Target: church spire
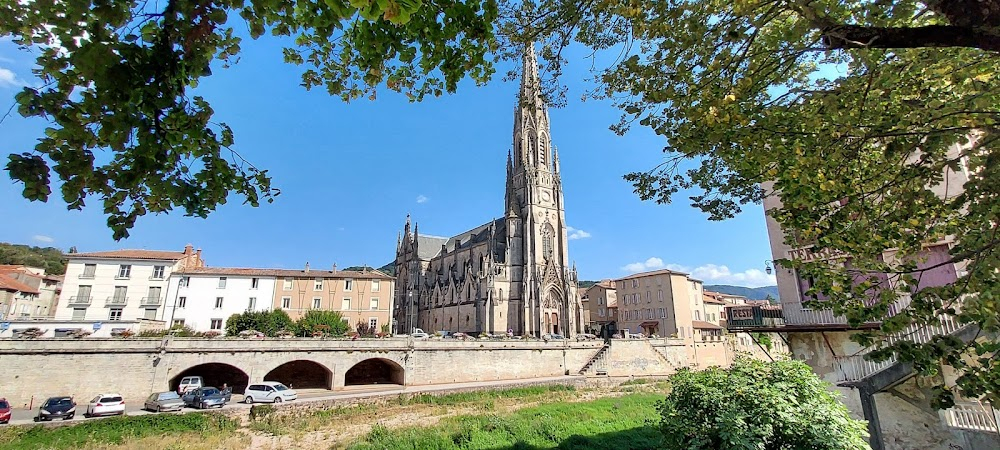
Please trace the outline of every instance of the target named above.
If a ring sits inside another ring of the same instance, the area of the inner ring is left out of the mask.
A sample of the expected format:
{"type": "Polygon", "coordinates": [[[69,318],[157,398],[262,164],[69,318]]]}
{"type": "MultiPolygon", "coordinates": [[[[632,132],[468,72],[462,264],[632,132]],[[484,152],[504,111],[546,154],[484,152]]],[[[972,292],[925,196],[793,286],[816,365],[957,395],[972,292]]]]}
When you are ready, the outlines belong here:
{"type": "Polygon", "coordinates": [[[532,107],[537,110],[542,108],[541,97],[541,90],[537,60],[534,47],[534,42],[526,44],[523,58],[522,73],[519,99],[522,107],[532,107]]]}

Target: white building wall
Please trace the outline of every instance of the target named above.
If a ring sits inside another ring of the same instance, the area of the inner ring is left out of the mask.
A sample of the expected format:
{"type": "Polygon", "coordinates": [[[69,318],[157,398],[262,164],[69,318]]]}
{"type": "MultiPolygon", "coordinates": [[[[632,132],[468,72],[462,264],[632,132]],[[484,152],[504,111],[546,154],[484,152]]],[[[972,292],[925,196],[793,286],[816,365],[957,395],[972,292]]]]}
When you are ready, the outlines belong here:
{"type": "Polygon", "coordinates": [[[96,321],[110,321],[112,309],[121,308],[122,312],[119,320],[130,321],[142,318],[161,319],[168,280],[172,271],[180,265],[179,261],[169,260],[90,259],[73,259],[68,263],[61,294],[55,314],[55,320],[71,320],[76,319],[96,321]],[[118,286],[126,287],[125,300],[124,304],[113,304],[109,302],[118,286]],[[91,286],[89,305],[79,301],[80,286],[91,286]],[[121,265],[131,265],[129,278],[118,278],[121,265]],[[161,287],[159,300],[148,298],[150,287],[161,287]],[[87,264],[96,264],[94,277],[83,276],[87,264]],[[87,308],[83,318],[74,318],[74,309],[87,308]],[[163,277],[153,278],[155,266],[163,266],[163,277]],[[155,317],[147,317],[147,309],[155,310],[155,317]]]}
{"type": "Polygon", "coordinates": [[[181,323],[199,332],[216,331],[224,333],[225,321],[232,315],[242,313],[250,309],[250,299],[254,297],[253,311],[269,311],[274,303],[275,277],[213,274],[177,274],[170,277],[164,319],[168,327],[181,323]],[[212,319],[221,320],[221,327],[212,329],[212,319]],[[220,279],[226,277],[225,288],[220,288],[220,279]],[[221,308],[215,307],[219,297],[223,298],[221,308]],[[185,277],[189,280],[186,287],[179,285],[185,277]],[[256,288],[252,287],[254,278],[258,279],[256,288]]]}

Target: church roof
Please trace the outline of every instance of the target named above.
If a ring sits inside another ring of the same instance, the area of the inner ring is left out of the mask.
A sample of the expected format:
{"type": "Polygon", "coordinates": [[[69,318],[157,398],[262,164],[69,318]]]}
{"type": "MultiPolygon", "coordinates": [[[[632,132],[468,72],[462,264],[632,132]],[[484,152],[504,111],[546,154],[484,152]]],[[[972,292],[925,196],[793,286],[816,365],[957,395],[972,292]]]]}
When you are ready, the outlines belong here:
{"type": "Polygon", "coordinates": [[[464,232],[448,238],[425,235],[417,235],[418,257],[422,260],[429,260],[441,255],[442,245],[444,245],[447,252],[451,252],[457,249],[466,248],[473,245],[485,242],[489,239],[490,235],[488,231],[491,225],[496,225],[496,234],[502,236],[505,232],[505,220],[501,218],[486,223],[464,232]]]}
{"type": "Polygon", "coordinates": [[[420,260],[429,260],[440,254],[441,245],[447,243],[449,239],[444,237],[431,236],[427,235],[418,235],[416,239],[418,248],[417,255],[420,260]]]}

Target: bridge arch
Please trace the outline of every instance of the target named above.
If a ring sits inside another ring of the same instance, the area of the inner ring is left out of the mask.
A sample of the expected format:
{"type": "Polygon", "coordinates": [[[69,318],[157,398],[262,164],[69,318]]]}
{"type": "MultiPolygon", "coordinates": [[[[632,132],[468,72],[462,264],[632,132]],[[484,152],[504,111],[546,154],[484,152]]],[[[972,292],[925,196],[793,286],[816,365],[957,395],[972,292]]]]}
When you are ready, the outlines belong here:
{"type": "Polygon", "coordinates": [[[392,360],[381,358],[371,358],[360,361],[345,372],[344,386],[360,385],[383,384],[391,384],[404,385],[405,377],[405,372],[402,366],[392,360]]]}
{"type": "Polygon", "coordinates": [[[205,385],[219,388],[221,389],[224,384],[231,388],[234,393],[243,393],[249,383],[249,377],[247,373],[238,367],[229,364],[216,362],[197,364],[180,372],[170,379],[170,389],[176,391],[182,378],[188,376],[201,376],[205,385]]]}
{"type": "Polygon", "coordinates": [[[264,381],[274,381],[282,383],[295,389],[332,389],[332,382],[333,376],[332,371],[322,364],[311,360],[294,360],[282,364],[269,371],[263,378],[264,381]]]}

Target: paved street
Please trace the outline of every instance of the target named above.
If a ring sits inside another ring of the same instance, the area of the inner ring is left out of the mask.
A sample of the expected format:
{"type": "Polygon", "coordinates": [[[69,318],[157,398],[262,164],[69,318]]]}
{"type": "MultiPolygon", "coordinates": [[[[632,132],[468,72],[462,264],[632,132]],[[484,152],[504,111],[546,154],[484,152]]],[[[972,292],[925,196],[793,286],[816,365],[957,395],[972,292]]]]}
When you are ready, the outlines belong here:
{"type": "MultiPolygon", "coordinates": [[[[395,385],[376,385],[348,386],[344,390],[334,393],[328,390],[320,389],[306,389],[298,390],[299,398],[294,403],[333,400],[348,400],[392,394],[410,394],[431,393],[444,391],[486,387],[501,388],[543,382],[570,381],[582,378],[578,376],[559,376],[505,381],[492,381],[442,384],[426,386],[406,387],[395,385]]],[[[38,403],[33,410],[18,408],[13,411],[11,424],[21,425],[33,423],[33,419],[37,413],[38,403]]],[[[82,413],[86,411],[88,399],[77,399],[78,404],[76,416],[70,421],[57,420],[49,423],[78,422],[88,420],[99,420],[99,418],[84,418],[82,413]]],[[[251,405],[239,403],[244,396],[235,393],[232,398],[233,402],[226,405],[223,409],[249,409],[251,405]]],[[[134,415],[157,414],[142,410],[142,403],[136,404],[127,404],[127,415],[134,415]]],[[[180,413],[186,413],[199,410],[189,408],[183,408],[180,413]]]]}

